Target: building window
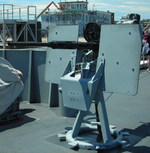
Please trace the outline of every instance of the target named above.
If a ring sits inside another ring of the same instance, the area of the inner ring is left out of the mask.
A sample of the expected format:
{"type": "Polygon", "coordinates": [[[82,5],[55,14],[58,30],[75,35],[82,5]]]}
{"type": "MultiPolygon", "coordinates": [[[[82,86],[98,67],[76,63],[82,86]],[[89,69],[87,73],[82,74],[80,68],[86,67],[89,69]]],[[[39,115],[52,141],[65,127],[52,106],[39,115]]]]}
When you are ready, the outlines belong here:
{"type": "Polygon", "coordinates": [[[67,7],[68,10],[70,10],[70,4],[68,4],[67,7]]]}
{"type": "Polygon", "coordinates": [[[72,4],[71,7],[72,10],[74,10],[74,4],[72,4]]]}
{"type": "Polygon", "coordinates": [[[82,9],[82,4],[80,4],[80,9],[82,9]]]}

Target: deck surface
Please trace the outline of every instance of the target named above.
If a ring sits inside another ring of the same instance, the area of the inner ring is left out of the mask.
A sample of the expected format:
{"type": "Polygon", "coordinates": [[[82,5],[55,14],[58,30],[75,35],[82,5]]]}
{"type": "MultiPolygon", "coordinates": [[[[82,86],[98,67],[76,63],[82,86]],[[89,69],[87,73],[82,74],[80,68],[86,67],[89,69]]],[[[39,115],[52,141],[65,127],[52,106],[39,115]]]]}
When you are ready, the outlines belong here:
{"type": "Polygon", "coordinates": [[[146,72],[145,70],[141,70],[139,82],[139,88],[137,96],[130,96],[117,94],[113,94],[105,93],[106,105],[110,124],[116,126],[118,131],[125,131],[130,133],[129,137],[130,145],[126,148],[117,148],[110,150],[105,151],[87,150],[80,149],[75,151],[70,148],[66,142],[60,142],[56,134],[65,132],[65,127],[72,127],[74,120],[74,118],[67,118],[60,115],[60,108],[50,108],[43,104],[30,104],[27,102],[22,102],[20,106],[24,114],[22,118],[19,122],[14,122],[10,124],[0,126],[0,153],[73,153],[77,152],[82,153],[150,153],[150,72],[146,72]]]}

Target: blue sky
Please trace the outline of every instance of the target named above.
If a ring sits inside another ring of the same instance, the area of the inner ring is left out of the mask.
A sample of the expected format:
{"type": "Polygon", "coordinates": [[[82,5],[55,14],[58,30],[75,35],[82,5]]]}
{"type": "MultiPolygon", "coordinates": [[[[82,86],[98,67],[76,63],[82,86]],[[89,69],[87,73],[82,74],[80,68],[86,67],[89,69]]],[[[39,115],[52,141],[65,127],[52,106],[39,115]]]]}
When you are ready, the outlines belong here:
{"type": "MultiPolygon", "coordinates": [[[[89,9],[94,10],[109,11],[115,13],[115,20],[117,20],[121,19],[122,16],[125,16],[130,13],[137,13],[141,15],[141,19],[150,19],[150,0],[88,0],[89,4],[89,6],[88,4],[89,9]]],[[[44,7],[45,7],[52,1],[46,0],[10,0],[8,3],[8,0],[1,0],[0,4],[13,4],[17,6],[21,7],[29,5],[33,5],[37,6],[37,13],[40,13],[44,7]]],[[[61,0],[55,0],[54,2],[57,4],[61,0]]],[[[51,8],[51,10],[52,12],[54,8],[55,9],[53,5],[51,8]]],[[[75,1],[73,0],[65,0],[68,1],[75,1]]],[[[61,1],[66,1],[64,0],[63,0],[61,1]]]]}

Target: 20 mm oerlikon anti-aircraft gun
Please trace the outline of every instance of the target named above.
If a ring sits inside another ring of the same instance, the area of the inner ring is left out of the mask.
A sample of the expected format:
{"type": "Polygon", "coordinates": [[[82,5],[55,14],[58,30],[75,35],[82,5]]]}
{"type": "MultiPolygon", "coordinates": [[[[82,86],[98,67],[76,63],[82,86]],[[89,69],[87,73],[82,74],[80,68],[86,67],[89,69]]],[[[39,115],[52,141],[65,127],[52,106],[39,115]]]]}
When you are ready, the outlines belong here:
{"type": "MultiPolygon", "coordinates": [[[[82,50],[86,51],[84,59],[80,65],[79,69],[76,69],[72,59],[74,58],[73,54],[67,64],[66,68],[63,72],[60,77],[60,86],[62,90],[63,102],[64,106],[70,108],[75,109],[79,111],[74,124],[72,128],[65,134],[59,134],[60,140],[66,140],[68,144],[74,147],[89,149],[108,149],[113,148],[117,146],[127,144],[123,139],[123,135],[127,133],[118,132],[111,126],[109,124],[104,97],[104,91],[107,92],[118,93],[123,94],[134,95],[137,93],[138,85],[141,45],[141,33],[140,28],[138,24],[132,25],[117,25],[101,25],[101,28],[98,30],[94,30],[97,28],[97,24],[94,28],[94,25],[87,29],[86,38],[89,41],[85,43],[72,42],[66,41],[68,42],[51,42],[44,45],[52,48],[49,52],[53,50],[53,55],[50,56],[57,57],[58,53],[54,52],[56,48],[61,50],[66,49],[71,51],[75,49],[82,50]],[[90,109],[93,104],[95,105],[94,113],[95,115],[95,121],[91,120],[91,118],[88,118],[90,109]],[[93,55],[92,58],[85,58],[89,55],[93,55]]],[[[65,57],[59,57],[57,66],[55,63],[55,68],[51,74],[56,73],[55,70],[61,66],[59,63],[64,61],[65,57]]],[[[54,58],[48,61],[49,67],[54,63],[54,58]]],[[[55,77],[47,76],[47,80],[56,79],[56,74],[55,77]]],[[[29,45],[42,45],[44,44],[26,44],[29,45]]],[[[64,37],[67,32],[68,28],[64,33],[64,37]]],[[[13,45],[19,45],[18,43],[16,44],[10,44],[13,45]]],[[[55,62],[57,59],[55,57],[55,62]]]]}

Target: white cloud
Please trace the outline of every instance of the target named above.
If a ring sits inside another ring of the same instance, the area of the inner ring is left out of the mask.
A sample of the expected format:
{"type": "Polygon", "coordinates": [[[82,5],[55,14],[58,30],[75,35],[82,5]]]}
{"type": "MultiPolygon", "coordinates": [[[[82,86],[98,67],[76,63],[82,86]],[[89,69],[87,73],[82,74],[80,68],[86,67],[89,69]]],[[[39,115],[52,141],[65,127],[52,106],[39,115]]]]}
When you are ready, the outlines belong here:
{"type": "Polygon", "coordinates": [[[139,5],[135,7],[135,5],[115,5],[117,4],[112,5],[105,3],[91,3],[90,6],[91,9],[92,7],[92,5],[95,4],[95,7],[93,7],[97,10],[101,10],[106,11],[108,10],[112,12],[144,12],[149,13],[150,11],[150,10],[149,6],[145,5],[146,6],[139,5]]]}
{"type": "Polygon", "coordinates": [[[133,2],[129,1],[131,2],[124,2],[122,3],[127,4],[140,5],[150,5],[150,3],[144,2],[133,2]]]}
{"type": "Polygon", "coordinates": [[[110,4],[106,3],[100,3],[96,2],[98,3],[90,3],[89,5],[102,6],[110,6],[110,4]]]}
{"type": "Polygon", "coordinates": [[[105,11],[109,10],[111,12],[115,13],[115,18],[117,18],[117,20],[121,18],[121,17],[126,15],[130,13],[137,13],[141,15],[141,18],[148,19],[150,18],[149,16],[150,10],[150,3],[148,3],[136,2],[136,3],[132,1],[133,2],[129,2],[115,3],[111,3],[113,4],[107,3],[91,3],[89,4],[89,8],[92,9],[96,10],[105,11]],[[93,8],[93,4],[95,4],[94,6],[93,8]],[[144,4],[146,5],[141,5],[144,4]]]}
{"type": "MultiPolygon", "coordinates": [[[[119,9],[120,8],[120,9],[124,9],[124,11],[127,10],[125,11],[129,11],[142,12],[140,11],[145,12],[150,12],[150,8],[146,6],[135,6],[137,7],[133,6],[119,5],[114,6],[119,9]]],[[[119,10],[119,11],[120,11],[121,10],[119,10]]]]}

